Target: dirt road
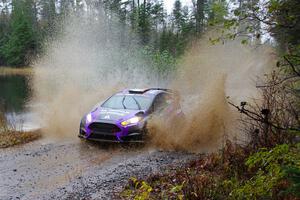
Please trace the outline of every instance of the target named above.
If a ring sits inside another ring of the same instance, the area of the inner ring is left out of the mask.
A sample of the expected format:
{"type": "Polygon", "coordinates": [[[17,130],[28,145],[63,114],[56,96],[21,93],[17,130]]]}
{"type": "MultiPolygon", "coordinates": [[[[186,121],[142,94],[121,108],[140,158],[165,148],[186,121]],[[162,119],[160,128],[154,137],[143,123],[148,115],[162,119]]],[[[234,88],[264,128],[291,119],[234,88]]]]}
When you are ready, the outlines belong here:
{"type": "Polygon", "coordinates": [[[112,199],[115,193],[118,193],[130,176],[143,177],[148,175],[152,172],[160,172],[164,170],[166,166],[172,165],[179,167],[196,155],[182,152],[170,152],[160,151],[150,147],[123,147],[116,145],[105,147],[96,143],[89,143],[80,141],[76,139],[62,142],[51,142],[43,140],[37,141],[21,146],[5,149],[0,149],[0,199],[6,200],[7,199],[112,199]]]}

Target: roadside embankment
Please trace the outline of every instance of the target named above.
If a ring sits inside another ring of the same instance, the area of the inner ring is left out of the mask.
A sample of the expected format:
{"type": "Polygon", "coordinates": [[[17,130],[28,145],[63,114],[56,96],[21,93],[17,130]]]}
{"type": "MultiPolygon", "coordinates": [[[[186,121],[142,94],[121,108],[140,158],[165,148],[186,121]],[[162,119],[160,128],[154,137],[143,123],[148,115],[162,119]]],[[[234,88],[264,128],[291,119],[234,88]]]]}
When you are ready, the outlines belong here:
{"type": "Polygon", "coordinates": [[[32,75],[34,71],[33,72],[33,68],[29,66],[21,67],[15,68],[17,67],[12,67],[0,66],[0,76],[17,75],[32,75]]]}
{"type": "Polygon", "coordinates": [[[32,130],[26,131],[18,128],[15,122],[13,121],[9,121],[7,120],[2,112],[0,112],[0,148],[4,148],[20,144],[28,143],[29,142],[37,139],[41,137],[40,131],[38,129],[36,130],[32,130]]]}

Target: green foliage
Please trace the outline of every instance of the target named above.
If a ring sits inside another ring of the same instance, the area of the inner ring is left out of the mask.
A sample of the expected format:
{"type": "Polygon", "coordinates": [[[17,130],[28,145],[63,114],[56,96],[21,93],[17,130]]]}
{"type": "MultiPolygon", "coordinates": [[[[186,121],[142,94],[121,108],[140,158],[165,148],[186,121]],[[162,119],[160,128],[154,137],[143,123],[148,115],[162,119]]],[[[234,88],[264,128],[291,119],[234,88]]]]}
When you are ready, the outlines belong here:
{"type": "Polygon", "coordinates": [[[176,0],[174,4],[173,14],[172,12],[174,24],[178,32],[179,31],[180,31],[182,26],[184,23],[183,13],[182,9],[182,5],[180,1],[181,0],[176,0]]]}
{"type": "Polygon", "coordinates": [[[299,196],[300,176],[300,154],[299,156],[300,145],[290,145],[286,144],[278,145],[271,149],[267,149],[263,148],[258,151],[251,154],[249,147],[244,148],[239,146],[234,146],[230,143],[227,143],[224,149],[220,153],[216,153],[203,156],[187,165],[183,168],[160,175],[156,174],[151,176],[145,181],[134,178],[130,179],[126,189],[122,192],[121,196],[126,199],[189,199],[191,200],[202,199],[206,200],[211,199],[271,199],[279,198],[284,199],[294,199],[299,196]]]}
{"type": "Polygon", "coordinates": [[[165,50],[161,52],[157,50],[150,46],[145,46],[143,49],[143,54],[147,57],[152,61],[153,65],[152,67],[155,69],[157,73],[162,75],[164,74],[173,72],[175,70],[176,62],[176,58],[170,54],[167,50],[165,50]]]}
{"type": "MultiPolygon", "coordinates": [[[[167,15],[163,0],[135,1],[131,0],[97,1],[98,2],[83,0],[5,0],[0,6],[0,64],[17,66],[28,64],[31,57],[37,54],[43,53],[42,45],[44,40],[50,40],[55,38],[62,28],[62,22],[70,15],[81,17],[86,17],[89,21],[97,18],[103,14],[106,16],[106,23],[113,23],[118,17],[119,26],[129,26],[138,37],[136,38],[142,46],[150,46],[163,55],[163,60],[169,59],[169,54],[177,58],[183,54],[190,39],[201,35],[206,29],[210,22],[216,23],[223,20],[227,8],[224,0],[215,0],[209,1],[199,0],[195,1],[191,7],[183,6],[180,0],[175,1],[173,12],[167,15]],[[86,4],[86,9],[83,8],[86,4]]],[[[161,62],[157,56],[154,56],[157,63],[161,62]]],[[[118,31],[123,31],[122,27],[118,31]]]]}
{"type": "Polygon", "coordinates": [[[210,5],[209,20],[209,24],[212,26],[218,25],[219,24],[223,22],[224,22],[225,18],[228,14],[228,10],[226,1],[212,1],[214,2],[210,5]]]}
{"type": "Polygon", "coordinates": [[[0,50],[2,54],[8,65],[12,65],[17,66],[27,64],[27,60],[28,56],[33,53],[36,47],[36,39],[35,41],[36,36],[33,29],[33,20],[31,15],[32,11],[32,6],[31,1],[13,1],[13,10],[12,15],[11,32],[3,46],[0,50]]]}
{"type": "MultiPolygon", "coordinates": [[[[283,145],[278,145],[271,150],[263,149],[256,153],[252,155],[246,160],[246,164],[249,170],[254,172],[254,175],[249,179],[243,182],[240,186],[235,188],[231,193],[231,196],[235,199],[270,199],[276,197],[279,193],[274,190],[279,190],[284,191],[284,189],[280,188],[280,185],[287,176],[286,168],[293,169],[292,174],[293,180],[297,180],[297,170],[300,170],[300,164],[299,147],[294,148],[286,144],[281,144],[283,145]]],[[[290,192],[295,191],[295,189],[300,186],[296,184],[291,186],[289,190],[290,192]]]]}
{"type": "Polygon", "coordinates": [[[147,184],[144,180],[143,182],[142,180],[141,185],[139,189],[141,190],[140,194],[136,195],[134,198],[136,200],[142,200],[149,199],[150,193],[153,190],[151,186],[147,184]]]}
{"type": "MultiPolygon", "coordinates": [[[[268,1],[262,5],[257,1],[247,1],[241,0],[238,6],[233,9],[230,16],[225,18],[221,21],[224,29],[232,32],[231,36],[222,34],[219,36],[223,39],[233,39],[237,36],[241,36],[246,39],[242,40],[245,45],[247,39],[249,44],[258,40],[264,35],[268,38],[270,38],[270,35],[275,39],[279,49],[284,52],[288,50],[287,48],[291,48],[295,47],[300,44],[299,36],[298,34],[300,30],[300,17],[299,15],[300,5],[298,0],[274,0],[268,1]]],[[[221,13],[223,11],[218,11],[221,13]]]]}
{"type": "Polygon", "coordinates": [[[300,198],[300,168],[298,164],[298,167],[291,166],[283,168],[284,172],[284,178],[285,176],[290,183],[290,186],[282,193],[286,194],[284,195],[293,194],[297,197],[300,198]]]}
{"type": "Polygon", "coordinates": [[[148,183],[144,181],[140,181],[134,177],[131,177],[130,179],[130,183],[133,188],[137,190],[138,190],[138,192],[134,194],[130,189],[124,190],[121,195],[122,197],[129,198],[136,200],[145,200],[150,199],[150,193],[151,193],[153,189],[148,183]]]}
{"type": "Polygon", "coordinates": [[[300,44],[299,36],[300,26],[300,17],[299,15],[300,5],[298,0],[287,0],[283,1],[279,0],[272,0],[268,5],[269,12],[268,13],[269,18],[271,21],[276,23],[276,26],[273,26],[270,30],[279,43],[280,43],[282,50],[286,50],[286,45],[291,46],[296,46],[300,44]]]}

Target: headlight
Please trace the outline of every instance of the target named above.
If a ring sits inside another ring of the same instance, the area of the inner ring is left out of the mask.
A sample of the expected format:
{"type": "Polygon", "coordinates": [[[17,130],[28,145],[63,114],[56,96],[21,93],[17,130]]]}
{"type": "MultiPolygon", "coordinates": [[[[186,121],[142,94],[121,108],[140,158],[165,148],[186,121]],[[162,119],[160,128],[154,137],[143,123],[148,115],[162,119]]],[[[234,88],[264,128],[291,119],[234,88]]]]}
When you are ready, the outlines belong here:
{"type": "Polygon", "coordinates": [[[125,121],[121,122],[122,127],[123,126],[126,126],[131,124],[135,124],[139,122],[142,118],[140,117],[134,116],[136,117],[133,117],[125,121]]]}
{"type": "Polygon", "coordinates": [[[86,119],[86,123],[88,123],[92,122],[92,116],[90,112],[88,115],[87,113],[86,119]]]}

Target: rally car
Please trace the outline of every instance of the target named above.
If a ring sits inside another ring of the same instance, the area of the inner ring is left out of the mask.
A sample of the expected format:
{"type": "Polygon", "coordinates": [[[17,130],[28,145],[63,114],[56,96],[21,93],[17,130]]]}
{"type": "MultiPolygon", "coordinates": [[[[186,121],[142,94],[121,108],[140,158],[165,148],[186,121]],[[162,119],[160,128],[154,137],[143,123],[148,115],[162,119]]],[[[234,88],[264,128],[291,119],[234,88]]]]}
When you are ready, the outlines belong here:
{"type": "Polygon", "coordinates": [[[94,107],[91,112],[87,113],[82,119],[80,124],[79,137],[89,140],[93,140],[105,142],[144,142],[147,135],[147,122],[155,115],[162,116],[161,120],[171,120],[175,118],[180,118],[184,116],[179,105],[179,97],[177,93],[169,89],[157,88],[149,88],[147,89],[126,89],[113,95],[110,97],[100,105],[94,107]]]}

